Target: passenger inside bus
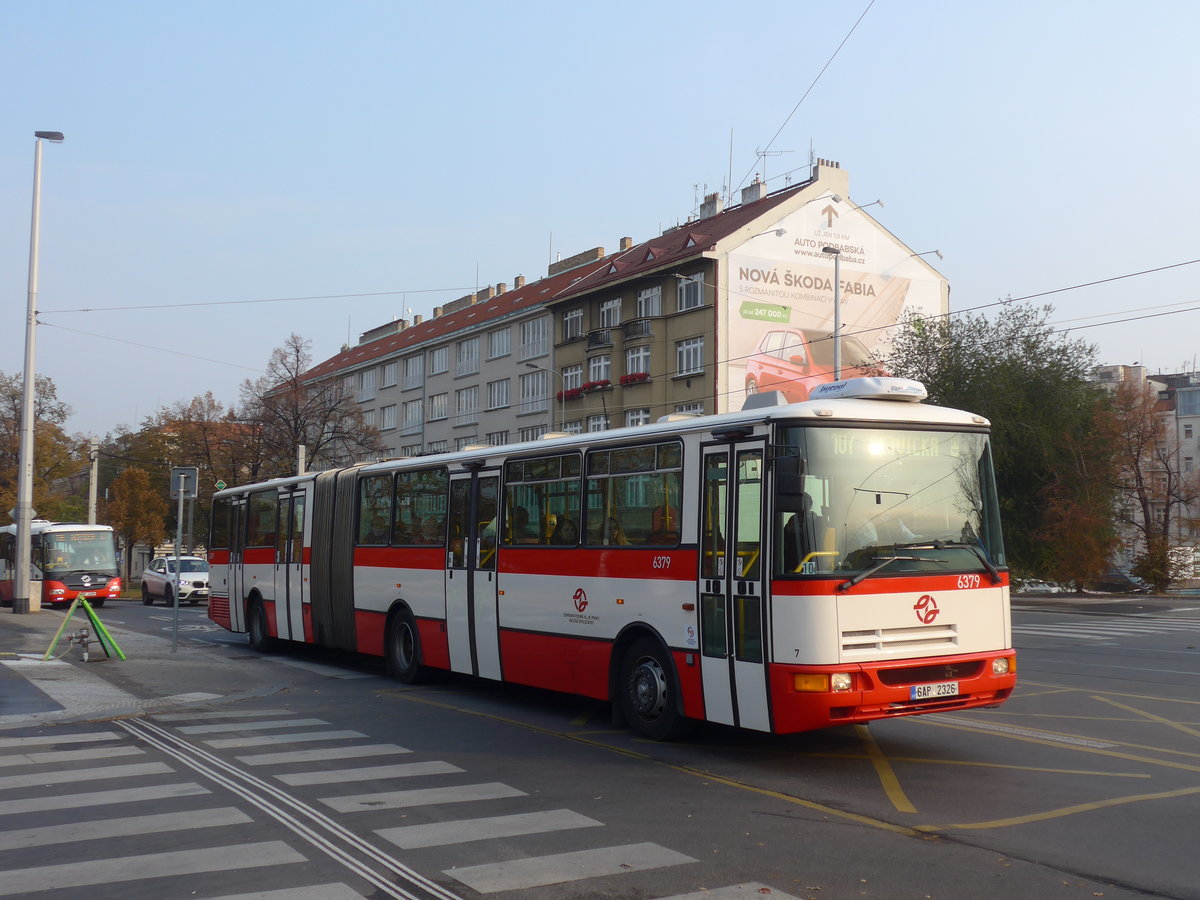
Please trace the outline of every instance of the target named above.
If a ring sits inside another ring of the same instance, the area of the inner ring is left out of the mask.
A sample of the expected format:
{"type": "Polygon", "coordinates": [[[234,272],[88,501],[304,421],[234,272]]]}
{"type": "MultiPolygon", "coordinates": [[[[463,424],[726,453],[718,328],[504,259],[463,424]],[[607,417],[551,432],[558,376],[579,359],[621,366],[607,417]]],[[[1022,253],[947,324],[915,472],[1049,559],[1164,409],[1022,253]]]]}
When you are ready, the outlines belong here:
{"type": "Polygon", "coordinates": [[[608,517],[605,521],[602,538],[603,545],[628,545],[628,541],[620,524],[614,517],[608,517]]]}
{"type": "Polygon", "coordinates": [[[578,529],[572,520],[560,515],[557,520],[554,530],[551,536],[551,543],[557,545],[574,545],[578,543],[578,529]]]}
{"type": "Polygon", "coordinates": [[[538,539],[536,532],[529,526],[529,512],[524,506],[515,506],[512,511],[511,535],[510,539],[512,543],[521,544],[528,544],[537,543],[538,539]]]}

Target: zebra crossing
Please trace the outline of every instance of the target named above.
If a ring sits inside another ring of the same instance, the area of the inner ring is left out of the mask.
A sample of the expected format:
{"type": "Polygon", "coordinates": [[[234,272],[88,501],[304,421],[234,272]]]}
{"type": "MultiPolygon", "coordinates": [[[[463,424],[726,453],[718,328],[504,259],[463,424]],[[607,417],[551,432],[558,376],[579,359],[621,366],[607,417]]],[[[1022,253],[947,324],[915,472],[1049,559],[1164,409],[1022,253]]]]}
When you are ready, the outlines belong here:
{"type": "Polygon", "coordinates": [[[1012,633],[1040,637],[1077,639],[1084,641],[1104,641],[1143,635],[1179,633],[1200,634],[1200,619],[1176,619],[1125,617],[1118,618],[1102,617],[1079,617],[1068,621],[1048,622],[1022,622],[1013,624],[1012,633]]]}
{"type": "MultiPolygon", "coordinates": [[[[605,841],[605,822],[532,798],[539,792],[480,777],[448,760],[428,758],[396,744],[372,742],[367,735],[278,709],[179,712],[92,726],[45,727],[30,735],[0,737],[0,897],[51,891],[93,897],[104,885],[168,896],[208,897],[212,900],[339,900],[366,896],[426,900],[459,900],[480,895],[521,896],[521,892],[554,885],[580,887],[587,879],[621,877],[696,864],[696,858],[657,843],[605,841]],[[354,788],[366,781],[378,789],[368,794],[354,788]],[[539,835],[554,845],[539,854],[539,835]],[[216,754],[233,750],[231,762],[216,754]],[[186,879],[186,891],[170,879],[186,879]]],[[[783,900],[796,898],[755,881],[643,900],[730,900],[767,894],[783,900]]],[[[641,896],[632,882],[620,896],[641,896]]]]}

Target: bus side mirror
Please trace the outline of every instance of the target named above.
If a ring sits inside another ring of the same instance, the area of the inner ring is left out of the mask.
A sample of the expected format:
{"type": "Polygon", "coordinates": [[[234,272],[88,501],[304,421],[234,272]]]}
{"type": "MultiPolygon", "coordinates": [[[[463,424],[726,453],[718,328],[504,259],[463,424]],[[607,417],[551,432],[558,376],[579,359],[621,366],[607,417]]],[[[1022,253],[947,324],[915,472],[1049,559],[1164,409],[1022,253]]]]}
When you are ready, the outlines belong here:
{"type": "Polygon", "coordinates": [[[781,456],[775,460],[774,477],[775,503],[777,512],[804,512],[803,502],[804,494],[804,478],[806,471],[806,461],[798,455],[781,456]]]}

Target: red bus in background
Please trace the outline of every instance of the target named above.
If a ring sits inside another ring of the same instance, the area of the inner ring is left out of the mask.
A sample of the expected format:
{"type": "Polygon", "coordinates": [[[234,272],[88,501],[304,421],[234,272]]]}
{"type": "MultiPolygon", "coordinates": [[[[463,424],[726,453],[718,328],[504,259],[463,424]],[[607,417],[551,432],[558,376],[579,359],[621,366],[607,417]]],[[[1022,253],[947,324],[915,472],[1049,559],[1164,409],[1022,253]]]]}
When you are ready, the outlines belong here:
{"type": "MultiPolygon", "coordinates": [[[[65,605],[79,597],[86,598],[93,607],[102,607],[106,599],[119,597],[121,589],[113,530],[109,526],[56,522],[36,519],[31,522],[31,578],[42,583],[41,602],[48,605],[65,605]]],[[[12,605],[16,558],[16,524],[0,527],[0,605],[12,605]]]]}
{"type": "Polygon", "coordinates": [[[580,435],[552,435],[537,441],[381,462],[226,489],[215,494],[209,548],[212,593],[209,618],[264,650],[283,640],[382,655],[395,678],[411,683],[435,668],[612,701],[616,716],[654,740],[679,736],[694,719],[783,734],[896,716],[999,705],[1015,686],[1008,583],[986,419],[924,404],[921,384],[895,378],[857,378],[814,387],[810,401],[580,435]]]}

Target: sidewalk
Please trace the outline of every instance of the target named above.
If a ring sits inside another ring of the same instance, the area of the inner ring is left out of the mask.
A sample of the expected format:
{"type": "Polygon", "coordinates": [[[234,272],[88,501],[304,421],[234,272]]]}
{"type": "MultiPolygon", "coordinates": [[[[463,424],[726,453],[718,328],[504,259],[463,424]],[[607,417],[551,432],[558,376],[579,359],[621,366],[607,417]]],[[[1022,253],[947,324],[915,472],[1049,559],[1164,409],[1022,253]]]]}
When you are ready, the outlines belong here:
{"type": "Polygon", "coordinates": [[[136,601],[109,601],[97,614],[127,658],[107,657],[98,642],[89,645],[90,662],[84,663],[80,646],[67,644],[66,635],[90,625],[82,611],[77,611],[58,643],[50,660],[42,658],[64,620],[65,610],[46,609],[23,615],[13,614],[9,608],[0,609],[0,731],[30,725],[112,718],[192,703],[225,701],[273,693],[285,688],[281,673],[238,648],[181,639],[173,653],[170,638],[142,634],[109,624],[108,618],[119,619],[123,604],[136,601]]]}

